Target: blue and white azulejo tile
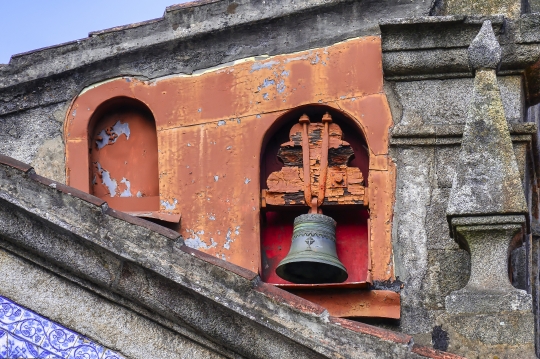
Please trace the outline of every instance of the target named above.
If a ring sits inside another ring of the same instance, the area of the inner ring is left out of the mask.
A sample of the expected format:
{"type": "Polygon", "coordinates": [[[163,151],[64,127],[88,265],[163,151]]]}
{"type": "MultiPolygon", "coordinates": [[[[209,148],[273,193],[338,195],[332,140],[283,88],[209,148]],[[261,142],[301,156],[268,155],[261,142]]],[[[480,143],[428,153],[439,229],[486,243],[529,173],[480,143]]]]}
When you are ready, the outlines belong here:
{"type": "Polygon", "coordinates": [[[107,349],[83,336],[18,305],[5,297],[0,296],[0,359],[126,359],[119,354],[107,349]]]}

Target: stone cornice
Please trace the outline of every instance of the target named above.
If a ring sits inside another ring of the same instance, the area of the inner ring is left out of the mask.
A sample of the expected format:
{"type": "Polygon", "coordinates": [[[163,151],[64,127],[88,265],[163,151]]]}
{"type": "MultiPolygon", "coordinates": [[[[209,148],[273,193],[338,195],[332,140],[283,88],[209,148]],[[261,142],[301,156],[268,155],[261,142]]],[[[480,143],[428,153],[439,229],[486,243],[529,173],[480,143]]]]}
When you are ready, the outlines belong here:
{"type": "Polygon", "coordinates": [[[437,16],[402,19],[384,20],[380,22],[383,53],[383,66],[386,80],[403,81],[439,78],[473,77],[473,72],[467,57],[467,48],[480,29],[483,21],[487,19],[491,20],[494,31],[502,47],[502,56],[503,60],[500,67],[499,75],[523,73],[527,67],[535,63],[540,55],[540,39],[538,28],[540,21],[540,14],[528,14],[515,21],[506,19],[499,15],[487,17],[457,15],[453,16],[437,16]]]}
{"type": "MultiPolygon", "coordinates": [[[[420,126],[406,125],[397,125],[391,129],[390,145],[394,146],[422,146],[445,145],[460,145],[462,140],[464,125],[428,125],[424,124],[420,126]]],[[[535,123],[514,123],[509,125],[510,134],[513,142],[535,142],[537,134],[537,127],[535,123]]]]}

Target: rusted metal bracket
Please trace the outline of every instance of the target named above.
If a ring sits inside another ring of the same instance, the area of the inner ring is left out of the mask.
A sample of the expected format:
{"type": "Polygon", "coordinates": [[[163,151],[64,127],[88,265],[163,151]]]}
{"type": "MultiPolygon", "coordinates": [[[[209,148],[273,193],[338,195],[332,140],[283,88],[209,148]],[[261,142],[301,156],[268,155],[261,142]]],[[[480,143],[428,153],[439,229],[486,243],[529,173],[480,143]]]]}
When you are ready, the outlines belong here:
{"type": "Polygon", "coordinates": [[[321,118],[324,126],[322,137],[322,148],[320,166],[319,189],[318,194],[317,207],[321,206],[325,198],[326,182],[328,170],[328,163],[329,141],[329,125],[332,121],[332,118],[328,112],[321,118]]]}
{"type": "Polygon", "coordinates": [[[261,202],[263,208],[270,206],[287,206],[296,205],[309,207],[309,213],[322,213],[321,206],[348,205],[366,205],[364,179],[359,167],[348,167],[347,163],[354,154],[349,143],[342,140],[342,132],[340,127],[333,123],[330,113],[323,114],[321,123],[311,123],[310,118],[305,114],[300,117],[298,123],[293,126],[290,133],[290,142],[283,143],[278,153],[279,158],[283,161],[284,167],[279,171],[271,173],[267,179],[268,190],[263,190],[261,202]]]}
{"type": "Polygon", "coordinates": [[[304,191],[306,203],[310,204],[310,208],[309,213],[323,213],[320,208],[323,203],[325,197],[326,183],[328,168],[329,135],[329,124],[333,120],[328,112],[323,116],[322,120],[324,127],[322,135],[322,143],[320,164],[319,169],[320,173],[319,178],[319,183],[317,197],[312,197],[311,184],[311,175],[308,130],[309,119],[307,115],[302,115],[299,121],[303,126],[302,146],[303,152],[304,185],[304,191]]]}
{"type": "MultiPolygon", "coordinates": [[[[308,134],[308,127],[310,123],[309,117],[305,113],[300,117],[299,122],[302,126],[302,149],[303,157],[304,191],[305,203],[309,205],[312,203],[311,182],[310,159],[309,139],[308,134]]],[[[310,213],[312,213],[313,205],[311,205],[310,213]]]]}

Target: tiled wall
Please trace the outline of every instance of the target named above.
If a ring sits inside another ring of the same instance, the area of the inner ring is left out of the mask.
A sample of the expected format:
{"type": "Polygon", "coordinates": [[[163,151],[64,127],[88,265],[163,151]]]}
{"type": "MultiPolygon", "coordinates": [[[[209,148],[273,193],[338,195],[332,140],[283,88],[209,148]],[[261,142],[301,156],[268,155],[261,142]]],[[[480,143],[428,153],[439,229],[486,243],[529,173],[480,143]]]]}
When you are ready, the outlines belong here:
{"type": "Polygon", "coordinates": [[[18,359],[27,358],[35,359],[39,358],[56,359],[124,359],[124,357],[95,343],[81,335],[63,327],[29,310],[18,305],[4,297],[0,296],[0,359],[18,359]]]}

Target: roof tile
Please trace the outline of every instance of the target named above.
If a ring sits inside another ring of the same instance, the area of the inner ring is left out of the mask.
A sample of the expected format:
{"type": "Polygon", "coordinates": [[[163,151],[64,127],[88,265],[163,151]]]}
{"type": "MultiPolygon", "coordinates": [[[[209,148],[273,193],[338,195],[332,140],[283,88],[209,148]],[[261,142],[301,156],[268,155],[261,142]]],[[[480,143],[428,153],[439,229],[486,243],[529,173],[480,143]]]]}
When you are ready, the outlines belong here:
{"type": "Polygon", "coordinates": [[[109,207],[106,208],[105,214],[138,226],[144,227],[150,230],[158,233],[170,239],[175,240],[181,238],[181,235],[177,232],[167,228],[146,220],[128,214],[120,211],[115,210],[109,207]]]}
{"type": "Polygon", "coordinates": [[[278,302],[287,304],[303,312],[315,314],[320,315],[327,310],[323,307],[292,294],[275,286],[261,281],[257,285],[254,289],[259,292],[265,295],[278,302]]]}
{"type": "Polygon", "coordinates": [[[33,167],[29,165],[19,161],[11,157],[6,156],[4,155],[0,155],[0,163],[20,170],[26,173],[30,171],[33,167]]]}
{"type": "Polygon", "coordinates": [[[413,338],[408,335],[380,328],[363,323],[345,319],[342,318],[330,317],[330,322],[341,326],[348,329],[361,333],[370,335],[386,340],[398,343],[405,344],[409,344],[413,338]]]}

